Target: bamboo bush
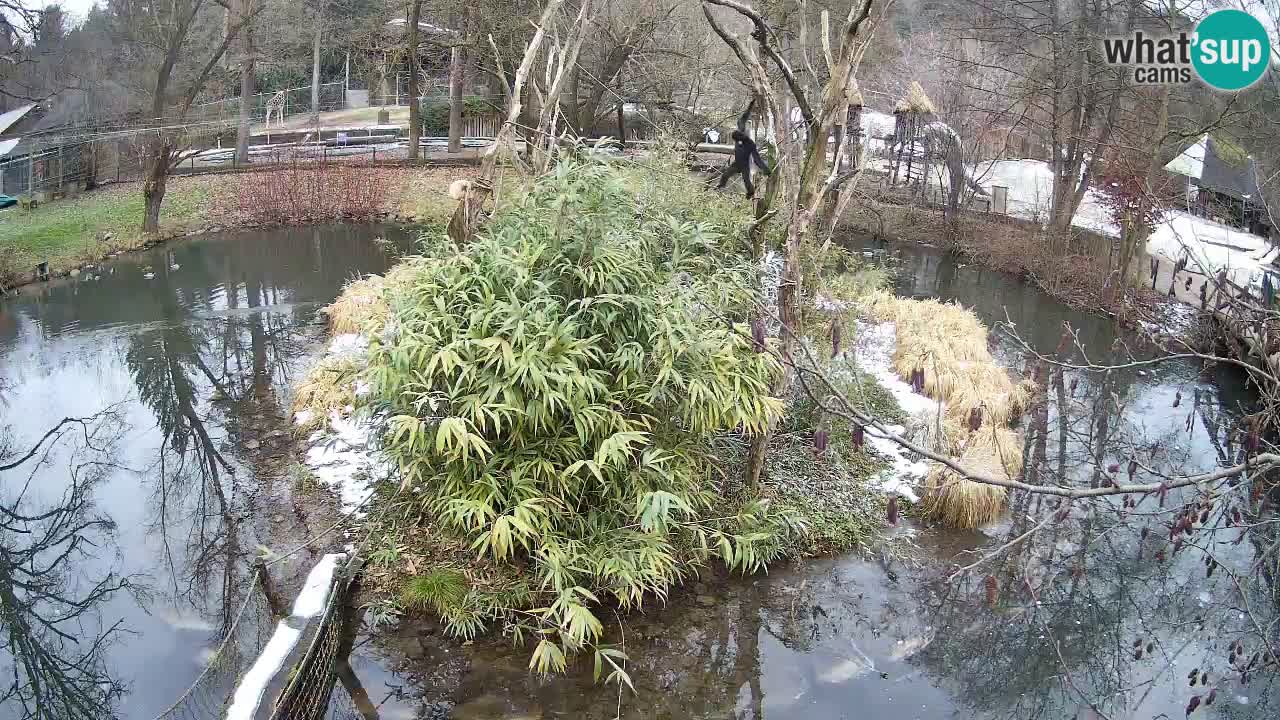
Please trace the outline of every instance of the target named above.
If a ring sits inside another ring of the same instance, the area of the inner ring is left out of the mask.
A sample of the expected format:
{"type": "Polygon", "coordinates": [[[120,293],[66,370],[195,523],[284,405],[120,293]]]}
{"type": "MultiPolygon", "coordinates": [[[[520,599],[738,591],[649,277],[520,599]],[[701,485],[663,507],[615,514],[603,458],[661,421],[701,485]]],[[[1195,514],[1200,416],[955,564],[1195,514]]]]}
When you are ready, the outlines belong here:
{"type": "Polygon", "coordinates": [[[390,314],[371,341],[364,378],[373,410],[388,418],[382,447],[400,469],[403,487],[418,494],[422,519],[466,538],[473,552],[487,562],[518,565],[534,576],[528,607],[496,605],[474,592],[459,592],[455,576],[417,581],[411,589],[414,602],[437,609],[455,634],[470,637],[489,621],[499,621],[518,638],[537,638],[530,666],[540,672],[562,670],[573,653],[595,646],[597,662],[615,667],[616,653],[596,645],[604,628],[591,607],[608,599],[627,609],[666,595],[672,585],[713,558],[737,570],[756,571],[779,553],[783,537],[800,530],[791,518],[743,492],[737,478],[722,472],[711,455],[712,441],[726,433],[760,430],[780,414],[781,402],[769,394],[770,380],[781,370],[770,353],[754,352],[747,327],[727,325],[723,316],[743,317],[752,299],[752,269],[726,250],[717,226],[668,214],[629,191],[621,173],[599,161],[565,160],[500,210],[461,251],[443,240],[428,244],[428,255],[406,261],[382,295],[390,314]]]}

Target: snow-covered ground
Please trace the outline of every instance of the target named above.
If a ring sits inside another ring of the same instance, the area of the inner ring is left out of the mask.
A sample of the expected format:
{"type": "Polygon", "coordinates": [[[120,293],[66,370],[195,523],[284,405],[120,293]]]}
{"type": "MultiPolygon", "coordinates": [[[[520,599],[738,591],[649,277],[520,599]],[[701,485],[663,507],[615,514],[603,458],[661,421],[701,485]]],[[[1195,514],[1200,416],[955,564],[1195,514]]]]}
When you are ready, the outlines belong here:
{"type": "MultiPolygon", "coordinates": [[[[338,496],[343,512],[359,517],[363,515],[362,507],[371,495],[376,479],[388,476],[391,467],[378,452],[374,442],[376,427],[375,420],[357,412],[352,405],[331,412],[327,430],[318,430],[310,436],[305,462],[314,475],[338,496]]],[[[336,335],[331,341],[327,352],[329,356],[360,358],[367,350],[367,340],[355,334],[336,335]]],[[[294,419],[300,425],[304,425],[312,419],[303,410],[294,419]]],[[[369,390],[358,385],[355,389],[357,396],[369,390]]]]}
{"type": "MultiPolygon", "coordinates": [[[[892,355],[896,347],[896,326],[893,322],[877,323],[860,323],[857,329],[857,362],[861,370],[874,378],[877,383],[889,391],[905,414],[909,416],[913,424],[922,424],[942,413],[942,404],[914,391],[909,384],[901,380],[892,369],[892,355]]],[[[921,485],[929,470],[928,462],[909,459],[905,449],[873,429],[866,428],[866,441],[877,453],[889,460],[890,465],[873,482],[885,493],[896,493],[913,502],[918,502],[917,488],[921,485]]],[[[906,436],[909,429],[900,425],[890,425],[885,428],[898,436],[906,436]]]]}
{"type": "MultiPolygon", "coordinates": [[[[1259,281],[1261,272],[1280,252],[1270,246],[1266,239],[1178,210],[1172,210],[1153,232],[1148,242],[1148,252],[1176,261],[1185,255],[1189,258],[1188,268],[1208,275],[1225,268],[1232,280],[1241,285],[1259,281]]],[[[974,169],[975,176],[988,192],[994,185],[1008,188],[1008,215],[1041,221],[1047,220],[1051,203],[1052,171],[1044,161],[1022,159],[979,163],[974,169]]],[[[1115,237],[1119,231],[1101,200],[1101,194],[1093,187],[1086,191],[1073,222],[1074,226],[1115,237]]]]}

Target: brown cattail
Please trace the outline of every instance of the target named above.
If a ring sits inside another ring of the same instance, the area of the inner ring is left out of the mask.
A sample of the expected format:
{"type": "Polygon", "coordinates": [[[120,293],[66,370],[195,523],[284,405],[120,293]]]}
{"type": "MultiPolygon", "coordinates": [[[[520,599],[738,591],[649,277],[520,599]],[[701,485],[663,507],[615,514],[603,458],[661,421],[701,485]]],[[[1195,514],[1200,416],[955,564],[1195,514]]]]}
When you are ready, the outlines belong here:
{"type": "Polygon", "coordinates": [[[1119,463],[1111,463],[1107,468],[1107,473],[1115,473],[1119,471],[1119,463]]]}
{"type": "Polygon", "coordinates": [[[1140,647],[1135,651],[1134,656],[1135,661],[1141,660],[1143,656],[1143,649],[1140,647]]]}
{"type": "Polygon", "coordinates": [[[761,353],[765,351],[765,331],[763,321],[758,318],[751,321],[752,345],[754,352],[761,353]]]}
{"type": "Polygon", "coordinates": [[[1139,466],[1136,460],[1131,459],[1128,465],[1127,472],[1130,482],[1132,483],[1139,466]]]}
{"type": "Polygon", "coordinates": [[[1162,482],[1157,492],[1159,503],[1159,507],[1163,508],[1165,505],[1167,497],[1168,488],[1166,484],[1162,482]]]}
{"type": "Polygon", "coordinates": [[[1212,705],[1216,697],[1217,690],[1215,688],[1210,690],[1205,700],[1205,706],[1212,705]]]}
{"type": "Polygon", "coordinates": [[[981,428],[983,417],[983,412],[981,406],[972,408],[972,409],[969,415],[969,428],[971,432],[975,432],[981,428]]]}
{"type": "Polygon", "coordinates": [[[841,351],[842,327],[838,320],[833,320],[831,333],[832,335],[832,358],[837,357],[841,351]]]}
{"type": "Polygon", "coordinates": [[[887,510],[888,524],[895,527],[898,523],[899,515],[898,499],[896,494],[890,496],[887,510]]]}
{"type": "Polygon", "coordinates": [[[1198,681],[1199,675],[1198,669],[1194,669],[1188,674],[1189,684],[1190,687],[1195,687],[1198,681]]]}
{"type": "Polygon", "coordinates": [[[1207,686],[1208,681],[1208,677],[1207,672],[1202,672],[1200,679],[1201,686],[1207,686]]]}
{"type": "Polygon", "coordinates": [[[1246,458],[1256,453],[1259,447],[1260,441],[1257,424],[1256,422],[1250,422],[1248,431],[1245,442],[1246,458]]]}
{"type": "Polygon", "coordinates": [[[863,447],[865,440],[865,429],[863,425],[859,424],[854,424],[852,431],[852,436],[851,440],[854,448],[859,450],[863,447]]]}
{"type": "Polygon", "coordinates": [[[814,435],[814,444],[815,450],[819,453],[823,453],[827,449],[828,441],[828,432],[824,429],[818,429],[814,435]]]}
{"type": "Polygon", "coordinates": [[[1154,647],[1154,642],[1149,642],[1146,647],[1146,654],[1152,654],[1154,650],[1155,646],[1154,647]]]}
{"type": "Polygon", "coordinates": [[[989,573],[984,580],[986,599],[988,606],[994,607],[998,599],[999,591],[998,579],[993,575],[989,573]]]}
{"type": "Polygon", "coordinates": [[[1189,702],[1186,709],[1186,716],[1190,716],[1199,706],[1201,702],[1201,698],[1197,695],[1192,697],[1189,702]]]}
{"type": "Polygon", "coordinates": [[[1179,390],[1175,394],[1175,399],[1173,403],[1173,407],[1175,408],[1179,407],[1181,400],[1181,394],[1179,390]]]}
{"type": "Polygon", "coordinates": [[[1074,394],[1077,389],[1078,385],[1078,378],[1073,378],[1069,386],[1070,395],[1074,398],[1074,394]]]}

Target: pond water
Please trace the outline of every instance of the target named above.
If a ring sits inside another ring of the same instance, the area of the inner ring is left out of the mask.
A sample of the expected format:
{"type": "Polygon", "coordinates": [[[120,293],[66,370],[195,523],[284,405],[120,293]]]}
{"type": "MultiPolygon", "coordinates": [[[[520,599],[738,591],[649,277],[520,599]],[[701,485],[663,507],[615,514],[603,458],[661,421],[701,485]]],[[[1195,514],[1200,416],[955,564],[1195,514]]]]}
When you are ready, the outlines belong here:
{"type": "MultiPolygon", "coordinates": [[[[62,419],[113,410],[84,427],[72,423],[22,466],[0,473],[1,607],[36,639],[23,645],[0,638],[0,677],[44,648],[55,656],[88,660],[48,668],[64,707],[110,694],[114,710],[82,715],[149,720],[167,709],[193,681],[245,602],[250,608],[213,672],[168,717],[212,718],[270,626],[262,594],[246,586],[258,547],[290,548],[328,526],[334,508],[322,493],[294,487],[286,389],[317,350],[324,326],[317,312],[355,272],[380,272],[392,259],[372,238],[396,233],[373,228],[338,227],[244,233],[196,240],[117,260],[101,271],[0,301],[0,450],[0,467],[26,451],[62,419]],[[16,556],[35,558],[56,595],[88,610],[60,626],[71,605],[56,598],[34,603],[9,563],[16,556]],[[39,546],[50,517],[83,543],[39,546]]],[[[764,577],[696,577],[665,606],[652,605],[610,625],[610,641],[625,646],[636,693],[593,683],[589,664],[545,680],[527,673],[528,652],[494,636],[466,645],[445,638],[432,622],[414,622],[359,637],[330,717],[457,718],[1179,718],[1201,686],[1187,683],[1192,668],[1206,672],[1217,701],[1196,713],[1246,718],[1276,717],[1274,673],[1256,672],[1246,685],[1227,658],[1238,640],[1251,656],[1265,635],[1277,641],[1275,576],[1224,572],[1208,577],[1198,549],[1155,560],[1156,545],[1139,534],[1144,525],[1167,535],[1152,499],[1132,511],[1116,501],[1091,512],[1075,507],[1006,554],[950,580],[951,571],[1031,529],[1058,509],[1047,502],[1020,503],[1005,522],[977,533],[886,527],[893,551],[871,559],[859,554],[773,567],[764,577]]],[[[1107,459],[1141,455],[1145,465],[1187,472],[1226,463],[1240,452],[1229,431],[1254,400],[1238,373],[1180,362],[1094,374],[1068,373],[1043,419],[1044,461],[1066,475],[1088,477],[1092,449],[1105,440],[1107,459]]],[[[991,324],[1009,318],[1031,346],[1052,352],[1067,320],[1096,362],[1121,356],[1110,322],[1071,311],[1016,279],[954,263],[928,248],[891,247],[899,293],[959,300],[991,324]]],[[[1275,542],[1275,521],[1215,536],[1209,548],[1225,567],[1247,568],[1275,542]]],[[[326,546],[324,542],[278,565],[278,592],[291,595],[326,546]]],[[[1016,343],[1001,335],[996,354],[1014,367],[1023,364],[1016,343]]],[[[0,719],[28,717],[19,702],[0,699],[0,719]]]]}
{"type": "MultiPolygon", "coordinates": [[[[205,665],[248,595],[252,604],[227,654],[197,695],[174,710],[174,717],[216,717],[222,695],[270,626],[249,579],[257,547],[292,548],[330,523],[332,511],[324,493],[294,493],[290,467],[294,463],[286,392],[325,332],[318,312],[354,273],[383,271],[393,260],[373,238],[387,234],[380,228],[333,227],[239,233],[171,244],[146,253],[122,256],[100,268],[0,300],[0,454],[0,466],[18,459],[64,418],[91,418],[84,424],[67,425],[27,461],[0,473],[0,613],[5,627],[0,649],[0,718],[108,718],[100,703],[110,699],[117,718],[151,719],[175,702],[205,665]],[[39,683],[10,698],[15,660],[38,668],[39,683]],[[10,568],[30,561],[30,575],[10,568]]],[[[274,567],[280,593],[292,594],[324,545],[299,553],[274,567]]]]}

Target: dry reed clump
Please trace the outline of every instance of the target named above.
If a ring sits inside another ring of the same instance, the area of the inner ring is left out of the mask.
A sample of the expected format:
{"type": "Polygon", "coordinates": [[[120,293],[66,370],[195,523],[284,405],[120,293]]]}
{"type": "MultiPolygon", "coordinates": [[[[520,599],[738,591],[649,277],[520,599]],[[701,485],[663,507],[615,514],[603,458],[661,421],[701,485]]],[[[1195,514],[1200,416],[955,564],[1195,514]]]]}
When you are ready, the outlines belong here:
{"type": "Polygon", "coordinates": [[[373,323],[382,321],[388,314],[390,309],[384,296],[386,278],[378,275],[372,275],[349,283],[336,300],[321,310],[329,319],[330,330],[332,334],[365,333],[373,323]]]}
{"type": "MultiPolygon", "coordinates": [[[[1026,407],[1030,394],[1026,383],[1015,383],[987,351],[987,330],[973,313],[954,303],[899,298],[882,291],[869,296],[865,307],[876,320],[895,322],[898,342],[892,359],[895,372],[906,381],[917,371],[924,370],[923,394],[944,403],[943,433],[945,445],[967,471],[1007,480],[1021,472],[1021,442],[1017,433],[1007,427],[1026,407]],[[980,418],[976,431],[971,426],[976,412],[980,418]]],[[[971,528],[994,521],[1000,514],[1006,494],[1005,488],[968,481],[941,465],[936,465],[926,479],[922,508],[925,514],[954,527],[971,528]]]]}
{"type": "MultiPolygon", "coordinates": [[[[972,481],[959,476],[946,466],[935,464],[925,481],[925,490],[921,505],[924,515],[952,527],[973,528],[995,522],[1001,515],[1007,493],[1006,488],[972,481]]],[[[1021,441],[1017,433],[1007,428],[992,426],[969,434],[965,441],[966,446],[956,460],[969,473],[982,474],[999,479],[1009,479],[1020,472],[1022,466],[1021,441]]]]}
{"type": "Polygon", "coordinates": [[[291,407],[294,416],[302,419],[295,426],[300,433],[327,427],[332,412],[353,405],[355,401],[355,377],[359,370],[357,363],[351,357],[331,356],[323,359],[310,370],[296,387],[291,407]]]}
{"type": "Polygon", "coordinates": [[[869,296],[865,307],[876,320],[895,322],[897,343],[892,360],[895,372],[906,381],[916,369],[924,370],[924,395],[945,403],[948,420],[956,427],[966,426],[974,409],[981,409],[983,422],[1003,426],[1019,415],[1029,400],[1029,389],[1023,384],[1014,383],[1005,370],[996,364],[987,347],[987,330],[972,312],[956,304],[896,297],[886,292],[875,292],[869,296]]]}
{"type": "MultiPolygon", "coordinates": [[[[954,472],[939,465],[932,470],[925,480],[925,489],[921,501],[921,509],[925,517],[939,521],[948,526],[958,528],[975,528],[995,521],[1001,516],[1007,492],[1002,487],[971,481],[957,476],[954,472]]],[[[985,472],[990,458],[969,458],[963,455],[959,460],[968,472],[985,472]]]]}

